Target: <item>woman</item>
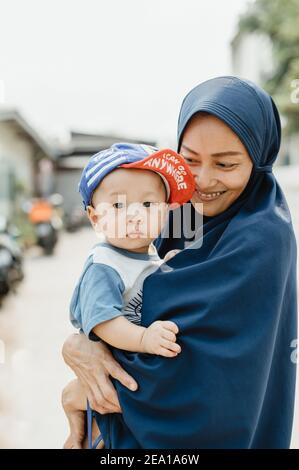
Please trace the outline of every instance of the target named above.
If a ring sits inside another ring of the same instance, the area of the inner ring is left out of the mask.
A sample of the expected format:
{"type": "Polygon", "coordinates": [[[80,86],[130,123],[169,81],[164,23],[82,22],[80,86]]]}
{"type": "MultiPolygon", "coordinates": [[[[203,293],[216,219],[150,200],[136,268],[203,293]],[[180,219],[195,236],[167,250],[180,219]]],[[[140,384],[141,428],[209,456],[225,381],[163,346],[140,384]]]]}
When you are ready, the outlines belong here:
{"type": "MultiPolygon", "coordinates": [[[[178,150],[189,163],[196,181],[196,190],[191,202],[195,210],[203,214],[203,238],[195,236],[192,243],[168,262],[170,270],[161,269],[145,280],[142,324],[146,326],[157,319],[176,321],[180,331],[178,339],[183,351],[175,360],[114,350],[112,356],[103,344],[91,344],[81,335],[72,336],[64,346],[64,358],[80,378],[93,407],[101,413],[96,416],[108,448],[288,448],[291,436],[295,387],[295,366],[291,359],[291,341],[296,338],[296,244],[289,211],[283,194],[272,172],[272,166],[279,150],[281,129],[278,112],[271,98],[253,83],[233,77],[218,77],[196,86],[184,99],[178,121],[178,150]],[[132,389],[127,388],[132,381],[132,389]]],[[[177,220],[173,213],[169,220],[171,237],[156,240],[161,257],[171,249],[185,248],[186,237],[174,238],[173,222],[177,220]]]]}

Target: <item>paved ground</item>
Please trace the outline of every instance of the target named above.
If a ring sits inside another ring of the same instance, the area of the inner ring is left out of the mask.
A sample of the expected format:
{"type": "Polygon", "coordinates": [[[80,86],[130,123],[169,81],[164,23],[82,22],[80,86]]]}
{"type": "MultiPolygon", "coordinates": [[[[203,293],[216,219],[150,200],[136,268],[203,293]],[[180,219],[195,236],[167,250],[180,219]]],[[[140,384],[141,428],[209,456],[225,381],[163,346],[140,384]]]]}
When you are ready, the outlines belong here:
{"type": "Polygon", "coordinates": [[[76,280],[81,270],[88,250],[97,240],[89,229],[74,235],[63,234],[54,257],[43,257],[38,249],[31,250],[26,259],[26,279],[20,287],[18,294],[7,299],[0,314],[0,325],[1,337],[5,338],[6,354],[5,364],[0,365],[0,384],[1,390],[0,413],[0,446],[28,448],[60,448],[66,436],[66,422],[60,404],[61,389],[71,375],[61,358],[61,347],[64,339],[72,329],[68,320],[68,310],[69,300],[76,280]]]}
{"type": "MultiPolygon", "coordinates": [[[[5,341],[6,358],[4,364],[0,364],[0,447],[25,448],[60,448],[66,435],[67,429],[66,422],[60,404],[61,389],[71,375],[61,358],[61,347],[64,339],[72,329],[68,322],[68,304],[76,280],[81,270],[87,251],[97,240],[89,229],[85,229],[76,234],[63,234],[54,257],[43,257],[37,249],[29,253],[26,260],[26,279],[20,287],[18,295],[9,297],[0,313],[0,335],[5,341]]],[[[293,439],[293,447],[299,448],[299,391],[293,439]]],[[[296,223],[299,229],[299,219],[296,223]]]]}

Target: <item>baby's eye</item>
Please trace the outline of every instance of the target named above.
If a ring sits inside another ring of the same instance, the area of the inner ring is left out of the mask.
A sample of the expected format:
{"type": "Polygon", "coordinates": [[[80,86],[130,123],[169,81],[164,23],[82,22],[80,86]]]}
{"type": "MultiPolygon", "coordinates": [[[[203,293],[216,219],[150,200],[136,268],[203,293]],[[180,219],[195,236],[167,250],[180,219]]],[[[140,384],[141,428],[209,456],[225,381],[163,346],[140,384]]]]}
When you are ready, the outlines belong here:
{"type": "Polygon", "coordinates": [[[121,209],[124,208],[125,204],[124,206],[124,203],[120,202],[115,203],[113,204],[113,208],[117,209],[121,209]]]}
{"type": "Polygon", "coordinates": [[[151,206],[152,202],[148,201],[144,201],[146,202],[143,202],[143,206],[148,208],[149,207],[151,206]]]}

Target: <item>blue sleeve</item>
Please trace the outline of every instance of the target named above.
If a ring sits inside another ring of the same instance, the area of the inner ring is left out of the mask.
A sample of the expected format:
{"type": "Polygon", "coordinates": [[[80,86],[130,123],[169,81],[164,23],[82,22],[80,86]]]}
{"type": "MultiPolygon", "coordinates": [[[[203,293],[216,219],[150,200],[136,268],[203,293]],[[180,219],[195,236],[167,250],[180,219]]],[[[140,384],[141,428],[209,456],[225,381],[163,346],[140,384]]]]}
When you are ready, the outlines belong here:
{"type": "Polygon", "coordinates": [[[72,301],[71,312],[73,319],[72,323],[77,327],[81,327],[85,335],[91,339],[95,339],[92,329],[97,325],[105,321],[110,320],[122,314],[123,299],[122,295],[125,287],[123,282],[116,270],[109,266],[101,263],[93,263],[87,269],[83,275],[77,294],[77,299],[72,301]]]}

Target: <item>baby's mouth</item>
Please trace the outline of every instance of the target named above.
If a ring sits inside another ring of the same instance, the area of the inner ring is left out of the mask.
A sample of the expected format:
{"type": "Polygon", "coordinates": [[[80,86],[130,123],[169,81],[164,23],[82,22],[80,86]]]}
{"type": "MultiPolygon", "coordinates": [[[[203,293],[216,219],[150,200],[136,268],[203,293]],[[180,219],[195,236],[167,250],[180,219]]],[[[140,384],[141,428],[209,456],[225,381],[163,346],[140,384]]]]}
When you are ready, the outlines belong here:
{"type": "Polygon", "coordinates": [[[219,198],[225,193],[228,191],[226,190],[222,191],[206,192],[202,192],[198,189],[196,189],[196,193],[202,201],[207,202],[213,201],[219,198]]]}
{"type": "Polygon", "coordinates": [[[128,232],[127,235],[128,238],[141,238],[143,234],[142,231],[136,230],[130,232],[128,232]]]}

